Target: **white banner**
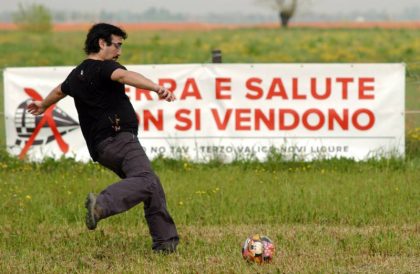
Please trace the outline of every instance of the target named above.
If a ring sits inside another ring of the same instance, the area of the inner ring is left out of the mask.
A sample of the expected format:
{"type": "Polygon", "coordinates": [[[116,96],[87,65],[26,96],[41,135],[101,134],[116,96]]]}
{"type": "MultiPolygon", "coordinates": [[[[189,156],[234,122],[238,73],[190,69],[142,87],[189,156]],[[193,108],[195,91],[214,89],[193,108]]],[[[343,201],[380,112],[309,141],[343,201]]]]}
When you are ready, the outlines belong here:
{"type": "MultiPolygon", "coordinates": [[[[188,64],[184,65],[138,65],[126,66],[130,70],[136,71],[169,88],[176,94],[177,100],[171,103],[158,100],[155,93],[126,86],[126,91],[139,117],[139,135],[140,141],[149,157],[153,158],[160,154],[167,157],[184,157],[196,161],[205,161],[216,158],[228,161],[233,159],[256,157],[262,161],[272,148],[286,158],[310,160],[316,158],[344,157],[361,160],[372,157],[404,156],[404,114],[405,64],[188,64]]],[[[64,155],[85,161],[90,158],[79,127],[77,113],[71,97],[66,97],[42,117],[35,117],[25,112],[29,100],[44,98],[53,88],[64,80],[73,67],[39,67],[35,68],[9,68],[4,71],[6,131],[8,152],[34,160],[39,160],[45,157],[60,157],[64,155]]]]}

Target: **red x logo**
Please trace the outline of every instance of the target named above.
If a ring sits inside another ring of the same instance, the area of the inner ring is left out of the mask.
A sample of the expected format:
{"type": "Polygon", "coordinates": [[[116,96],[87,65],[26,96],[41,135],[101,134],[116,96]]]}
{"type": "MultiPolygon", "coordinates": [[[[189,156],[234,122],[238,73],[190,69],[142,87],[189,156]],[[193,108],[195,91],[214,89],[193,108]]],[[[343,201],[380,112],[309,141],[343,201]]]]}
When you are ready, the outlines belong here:
{"type": "MultiPolygon", "coordinates": [[[[19,159],[23,159],[31,146],[42,127],[47,123],[53,133],[54,137],[57,142],[59,147],[63,153],[68,152],[69,148],[68,144],[64,141],[60,133],[57,128],[56,124],[53,117],[53,111],[57,104],[53,104],[45,111],[40,121],[36,126],[32,134],[29,139],[26,143],[19,156],[19,159]]],[[[24,88],[25,93],[29,95],[33,100],[39,101],[43,100],[42,96],[32,88],[24,88]]]]}

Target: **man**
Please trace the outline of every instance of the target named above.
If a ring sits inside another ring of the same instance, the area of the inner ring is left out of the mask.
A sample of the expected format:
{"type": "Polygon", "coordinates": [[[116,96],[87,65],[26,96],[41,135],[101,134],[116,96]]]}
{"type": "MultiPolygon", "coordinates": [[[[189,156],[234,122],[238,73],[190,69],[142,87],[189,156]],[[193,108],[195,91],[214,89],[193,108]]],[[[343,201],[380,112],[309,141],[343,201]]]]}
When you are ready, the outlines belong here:
{"type": "Polygon", "coordinates": [[[149,161],[137,138],[138,128],[138,122],[136,114],[125,92],[124,84],[156,92],[160,98],[170,102],[175,101],[175,96],[167,89],[158,85],[139,73],[129,71],[116,61],[121,54],[123,41],[127,36],[123,30],[110,24],[100,23],[93,26],[88,32],[85,43],[85,51],[88,57],[72,71],[64,82],[53,89],[43,101],[34,101],[28,107],[28,111],[34,115],[40,115],[50,106],[56,103],[67,95],[73,97],[78,114],[82,132],[93,160],[115,172],[122,180],[107,187],[97,197],[89,192],[85,205],[87,209],[86,222],[88,229],[95,229],[99,220],[123,212],[144,201],[144,212],[152,239],[152,250],[159,252],[170,253],[175,251],[179,240],[177,231],[173,220],[167,210],[165,195],[158,177],[154,174],[149,161]]]}

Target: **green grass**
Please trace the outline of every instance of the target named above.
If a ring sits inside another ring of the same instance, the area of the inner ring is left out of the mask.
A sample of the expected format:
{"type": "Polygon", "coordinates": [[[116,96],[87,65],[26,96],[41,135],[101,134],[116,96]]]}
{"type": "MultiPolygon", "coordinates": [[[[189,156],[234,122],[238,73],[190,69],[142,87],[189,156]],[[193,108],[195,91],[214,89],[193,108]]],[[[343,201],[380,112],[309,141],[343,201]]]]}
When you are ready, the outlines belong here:
{"type": "Polygon", "coordinates": [[[420,262],[420,237],[419,230],[420,186],[420,159],[375,161],[361,163],[345,160],[316,161],[309,163],[269,161],[265,163],[237,162],[227,165],[216,162],[206,165],[158,158],[153,164],[162,181],[167,194],[168,206],[179,228],[181,242],[178,253],[168,256],[158,256],[150,251],[151,242],[140,205],[123,214],[101,221],[97,230],[93,232],[85,228],[83,203],[87,192],[97,192],[116,180],[116,176],[98,165],[77,163],[72,160],[49,160],[38,164],[21,162],[3,153],[0,163],[0,224],[0,272],[11,273],[61,273],[65,272],[158,273],[335,273],[339,272],[390,273],[414,273],[420,262]],[[248,235],[258,232],[268,234],[278,247],[273,264],[262,266],[249,265],[242,260],[240,253],[242,243],[248,235]]]}
{"type": "MultiPolygon", "coordinates": [[[[42,163],[22,162],[0,150],[0,273],[416,273],[420,265],[420,120],[419,115],[407,115],[407,158],[356,163],[350,160],[315,161],[308,163],[283,161],[279,155],[274,155],[265,163],[249,161],[237,161],[227,165],[214,161],[206,165],[177,160],[157,159],[152,163],[165,188],[169,208],[178,226],[181,240],[178,253],[167,256],[154,255],[150,250],[151,241],[140,205],[125,213],[102,221],[96,231],[88,231],[84,225],[84,198],[89,191],[98,192],[118,179],[115,175],[95,163],[84,164],[62,159],[57,161],[49,159],[42,163]],[[255,232],[267,233],[274,241],[278,250],[272,264],[260,266],[245,263],[240,255],[241,245],[246,237],[255,232]]],[[[277,30],[245,29],[241,30],[191,31],[178,32],[160,31],[130,32],[121,60],[123,64],[182,63],[198,63],[209,62],[211,49],[218,48],[222,50],[224,63],[351,62],[407,62],[407,82],[406,109],[419,109],[420,69],[418,62],[420,39],[417,30],[324,30],[302,29],[277,30]]],[[[79,32],[40,34],[0,31],[0,67],[76,65],[84,56],[82,50],[85,33],[79,32]]],[[[0,145],[4,146],[4,119],[0,118],[0,145]]],[[[3,108],[3,85],[0,89],[0,113],[3,108]]]]}
{"type": "MultiPolygon", "coordinates": [[[[133,31],[128,33],[128,38],[124,46],[121,62],[125,64],[202,63],[211,61],[211,50],[217,48],[222,50],[224,62],[229,63],[267,62],[271,63],[320,62],[360,62],[364,63],[375,62],[418,62],[420,38],[418,36],[418,30],[394,30],[376,29],[354,30],[323,30],[298,28],[289,30],[269,29],[250,29],[199,31],[133,31]]],[[[0,31],[0,48],[3,54],[0,58],[0,64],[5,67],[10,66],[76,65],[84,56],[82,49],[85,37],[85,32],[55,32],[47,34],[36,34],[14,31],[0,31]]],[[[420,67],[416,66],[411,72],[418,75],[420,67]]]]}

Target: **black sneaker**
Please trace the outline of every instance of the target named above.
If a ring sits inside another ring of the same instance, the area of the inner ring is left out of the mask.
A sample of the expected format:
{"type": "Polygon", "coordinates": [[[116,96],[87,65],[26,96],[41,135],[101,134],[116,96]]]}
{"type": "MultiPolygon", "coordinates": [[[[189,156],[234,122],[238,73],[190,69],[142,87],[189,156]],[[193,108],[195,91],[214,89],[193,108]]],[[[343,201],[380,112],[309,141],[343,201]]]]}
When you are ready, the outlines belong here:
{"type": "Polygon", "coordinates": [[[157,253],[167,254],[174,253],[176,250],[177,244],[178,246],[178,241],[167,241],[169,242],[165,242],[153,247],[153,251],[157,253]]]}
{"type": "Polygon", "coordinates": [[[86,199],[85,206],[87,210],[85,223],[86,223],[87,228],[90,230],[94,230],[97,226],[97,224],[100,219],[100,215],[97,208],[96,203],[96,197],[93,193],[89,193],[86,199]]]}

